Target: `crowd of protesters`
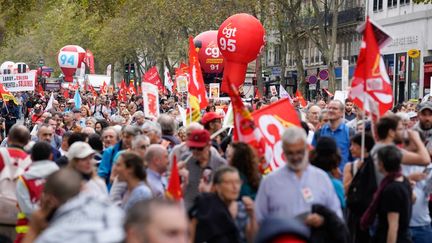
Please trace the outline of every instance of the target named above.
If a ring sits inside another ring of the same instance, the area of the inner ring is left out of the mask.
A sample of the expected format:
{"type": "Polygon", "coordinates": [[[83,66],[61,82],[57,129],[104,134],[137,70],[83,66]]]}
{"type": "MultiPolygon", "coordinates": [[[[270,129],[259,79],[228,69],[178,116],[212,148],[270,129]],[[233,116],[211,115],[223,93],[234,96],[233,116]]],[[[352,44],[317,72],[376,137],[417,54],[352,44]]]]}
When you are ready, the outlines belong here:
{"type": "MultiPolygon", "coordinates": [[[[349,100],[320,100],[302,107],[296,98],[292,102],[302,122],[302,127],[293,126],[286,128],[281,139],[285,166],[264,175],[259,169],[261,159],[248,143],[233,141],[230,129],[222,130],[229,103],[215,100],[203,111],[201,121],[184,124],[178,107],[181,102],[176,96],[160,97],[160,117],[145,117],[143,110],[143,97],[130,94],[126,102],[118,100],[115,94],[98,95],[82,94],[82,104],[78,110],[73,99],[68,99],[55,92],[51,108],[47,107],[50,96],[31,93],[17,94],[18,105],[10,102],[0,104],[2,108],[0,158],[0,242],[121,242],[134,243],[207,242],[211,243],[262,242],[354,242],[419,243],[430,242],[432,238],[431,218],[429,208],[432,189],[431,161],[432,145],[432,101],[412,101],[399,105],[378,120],[372,120],[349,100]],[[178,170],[183,198],[181,202],[173,201],[166,192],[174,159],[178,162],[178,170]]],[[[268,106],[279,98],[246,100],[248,108],[252,111],[268,106]]]]}

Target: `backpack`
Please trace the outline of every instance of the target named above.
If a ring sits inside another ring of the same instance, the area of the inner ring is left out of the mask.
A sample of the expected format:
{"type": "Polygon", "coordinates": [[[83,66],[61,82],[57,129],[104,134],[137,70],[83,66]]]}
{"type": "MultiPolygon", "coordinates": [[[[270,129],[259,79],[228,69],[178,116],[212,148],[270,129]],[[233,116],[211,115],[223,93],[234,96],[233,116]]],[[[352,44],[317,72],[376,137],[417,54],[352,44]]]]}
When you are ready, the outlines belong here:
{"type": "Polygon", "coordinates": [[[24,173],[25,170],[31,163],[30,155],[23,159],[12,157],[9,152],[8,148],[0,148],[0,156],[2,157],[4,165],[3,169],[0,172],[0,224],[15,225],[16,221],[16,217],[18,212],[17,204],[16,189],[16,182],[20,176],[24,173]]]}
{"type": "Polygon", "coordinates": [[[368,158],[365,158],[364,163],[354,176],[347,193],[346,199],[347,207],[350,211],[356,214],[361,216],[366,210],[372,201],[374,193],[377,189],[377,183],[376,176],[375,167],[373,159],[369,156],[368,158]]]}

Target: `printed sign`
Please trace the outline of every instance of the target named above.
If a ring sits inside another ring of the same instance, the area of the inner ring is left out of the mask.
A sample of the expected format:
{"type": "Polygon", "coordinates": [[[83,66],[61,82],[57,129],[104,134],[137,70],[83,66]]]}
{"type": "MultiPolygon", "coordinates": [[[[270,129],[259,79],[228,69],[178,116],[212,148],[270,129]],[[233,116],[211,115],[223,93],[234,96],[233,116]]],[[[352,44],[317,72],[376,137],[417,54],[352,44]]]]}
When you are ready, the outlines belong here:
{"type": "Polygon", "coordinates": [[[27,73],[13,74],[6,74],[0,75],[0,81],[7,90],[11,92],[33,91],[35,90],[35,85],[36,71],[32,71],[27,73]]]}
{"type": "Polygon", "coordinates": [[[218,83],[210,83],[209,86],[209,92],[210,90],[209,95],[210,95],[209,97],[210,99],[219,98],[220,94],[220,84],[218,83]]]}
{"type": "Polygon", "coordinates": [[[145,117],[158,117],[159,115],[159,97],[158,86],[152,84],[147,82],[142,82],[141,86],[142,88],[142,92],[144,109],[145,117]]]}

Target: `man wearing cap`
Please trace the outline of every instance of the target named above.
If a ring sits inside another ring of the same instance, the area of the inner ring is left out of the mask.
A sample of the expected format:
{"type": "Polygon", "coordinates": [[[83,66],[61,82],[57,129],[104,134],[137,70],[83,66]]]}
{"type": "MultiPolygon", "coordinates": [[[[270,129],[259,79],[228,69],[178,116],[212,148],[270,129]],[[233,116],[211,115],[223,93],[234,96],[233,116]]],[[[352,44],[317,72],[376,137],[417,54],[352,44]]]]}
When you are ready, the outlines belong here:
{"type": "Polygon", "coordinates": [[[194,200],[199,193],[198,188],[203,171],[207,169],[214,171],[221,166],[227,164],[226,160],[221,157],[211,149],[210,137],[210,133],[206,130],[202,129],[198,129],[191,132],[188,137],[186,144],[192,152],[192,156],[184,163],[179,164],[180,171],[180,175],[185,179],[184,183],[185,183],[183,191],[184,191],[184,195],[185,205],[188,210],[193,204],[194,200]]]}
{"type": "Polygon", "coordinates": [[[132,140],[141,133],[138,128],[128,125],[122,128],[120,141],[113,146],[109,147],[104,151],[102,159],[98,169],[98,175],[103,178],[108,186],[111,184],[110,179],[111,172],[114,161],[114,159],[119,152],[123,150],[130,149],[132,144],[132,140]]]}
{"type": "Polygon", "coordinates": [[[421,133],[425,140],[425,145],[431,155],[432,149],[432,103],[431,101],[427,101],[418,105],[418,120],[417,124],[414,125],[413,129],[419,131],[417,132],[421,133]]]}
{"type": "Polygon", "coordinates": [[[72,111],[74,109],[75,105],[75,103],[73,99],[69,99],[67,103],[67,107],[65,108],[65,112],[72,111]]]}
{"type": "MultiPolygon", "coordinates": [[[[218,131],[222,128],[222,120],[223,116],[215,112],[208,112],[203,115],[201,122],[206,130],[211,134],[213,134],[218,131]]],[[[219,144],[215,138],[211,140],[211,142],[212,146],[216,148],[218,151],[222,151],[219,144]]]]}

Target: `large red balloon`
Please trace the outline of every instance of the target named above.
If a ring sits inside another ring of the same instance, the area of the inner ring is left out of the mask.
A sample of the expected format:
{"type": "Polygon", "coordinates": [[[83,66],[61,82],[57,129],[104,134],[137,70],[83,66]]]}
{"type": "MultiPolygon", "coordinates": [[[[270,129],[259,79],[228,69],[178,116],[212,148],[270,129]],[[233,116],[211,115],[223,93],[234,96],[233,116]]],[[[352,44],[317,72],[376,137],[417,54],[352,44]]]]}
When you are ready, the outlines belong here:
{"type": "Polygon", "coordinates": [[[67,45],[60,50],[58,54],[58,58],[57,61],[62,71],[65,76],[65,81],[71,82],[73,81],[73,77],[77,68],[80,68],[83,61],[86,53],[84,49],[82,47],[75,45],[67,45]]]}
{"type": "Polygon", "coordinates": [[[243,13],[239,14],[236,14],[225,20],[219,28],[217,37],[219,49],[220,49],[225,60],[223,80],[221,90],[228,93],[228,88],[227,79],[229,79],[231,83],[238,87],[244,83],[248,63],[256,59],[264,47],[265,41],[265,30],[259,20],[248,14],[243,13]]]}
{"type": "Polygon", "coordinates": [[[224,60],[222,55],[218,47],[217,40],[217,36],[218,32],[213,30],[214,31],[208,31],[201,33],[194,38],[195,47],[196,46],[200,48],[198,55],[199,60],[203,73],[210,74],[220,74],[223,70],[224,60]]]}

